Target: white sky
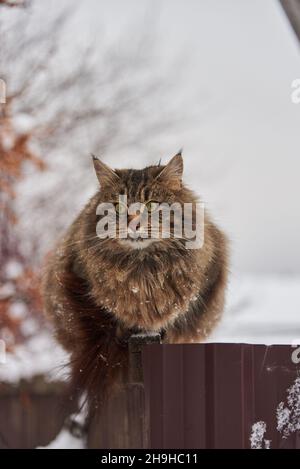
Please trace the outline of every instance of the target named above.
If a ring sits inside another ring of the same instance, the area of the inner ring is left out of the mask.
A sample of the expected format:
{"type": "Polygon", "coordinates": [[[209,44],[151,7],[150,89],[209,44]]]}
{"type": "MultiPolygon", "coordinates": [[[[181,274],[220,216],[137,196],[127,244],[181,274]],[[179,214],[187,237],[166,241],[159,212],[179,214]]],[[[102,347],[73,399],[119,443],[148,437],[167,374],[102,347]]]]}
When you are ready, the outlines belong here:
{"type": "MultiPolygon", "coordinates": [[[[93,37],[95,49],[105,33],[107,41],[127,32],[127,41],[138,40],[130,30],[130,25],[137,22],[142,28],[153,27],[152,18],[158,18],[155,28],[163,64],[183,52],[188,63],[174,96],[175,101],[180,95],[189,111],[199,113],[189,132],[179,128],[176,139],[162,141],[162,149],[169,157],[179,148],[184,147],[186,182],[201,194],[215,217],[224,227],[232,240],[233,270],[270,273],[300,273],[300,250],[298,246],[300,231],[299,201],[300,197],[299,181],[300,167],[299,143],[300,105],[291,104],[291,81],[300,76],[300,67],[298,43],[278,2],[274,0],[125,0],[88,0],[79,3],[79,10],[73,19],[68,38],[69,42],[93,37]]],[[[119,161],[111,160],[119,167],[137,163],[127,155],[119,161]]],[[[52,0],[47,7],[56,10],[69,1],[52,0]]],[[[139,167],[150,162],[140,155],[139,167]]],[[[165,67],[160,71],[164,80],[165,67]]]]}

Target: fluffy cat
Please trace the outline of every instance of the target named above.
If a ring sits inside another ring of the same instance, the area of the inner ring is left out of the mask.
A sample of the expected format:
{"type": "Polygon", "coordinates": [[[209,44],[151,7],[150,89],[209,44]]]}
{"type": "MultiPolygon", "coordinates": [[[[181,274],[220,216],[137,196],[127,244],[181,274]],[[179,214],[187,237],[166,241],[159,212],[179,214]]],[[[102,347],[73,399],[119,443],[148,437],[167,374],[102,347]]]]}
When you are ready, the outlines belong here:
{"type": "Polygon", "coordinates": [[[198,199],[182,182],[183,164],[182,155],[178,154],[165,166],[150,166],[140,170],[129,169],[113,170],[94,157],[94,164],[100,187],[78,216],[47,262],[43,285],[46,313],[54,323],[57,339],[71,355],[72,385],[78,394],[86,392],[91,407],[101,402],[119,379],[126,376],[127,356],[127,340],[132,333],[140,331],[159,331],[164,343],[184,343],[199,342],[207,337],[219,319],[223,310],[227,276],[227,242],[224,235],[205,213],[204,244],[200,249],[187,249],[183,238],[155,239],[101,239],[95,234],[98,221],[97,208],[101,202],[111,202],[117,207],[118,194],[126,194],[128,203],[140,202],[151,208],[152,201],[159,203],[196,203],[198,199]]]}

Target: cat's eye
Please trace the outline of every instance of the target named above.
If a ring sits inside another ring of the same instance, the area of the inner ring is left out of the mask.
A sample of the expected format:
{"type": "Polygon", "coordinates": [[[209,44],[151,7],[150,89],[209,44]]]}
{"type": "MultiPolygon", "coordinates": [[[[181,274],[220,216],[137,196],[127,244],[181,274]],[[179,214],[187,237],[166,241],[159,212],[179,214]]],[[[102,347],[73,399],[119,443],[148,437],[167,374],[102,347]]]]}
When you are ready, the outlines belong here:
{"type": "Polygon", "coordinates": [[[127,208],[126,205],[125,205],[121,203],[116,203],[115,205],[115,209],[118,214],[123,214],[127,212],[127,208]]]}
{"type": "Polygon", "coordinates": [[[146,205],[147,210],[148,212],[152,212],[155,211],[158,206],[158,202],[154,201],[149,201],[146,205]]]}

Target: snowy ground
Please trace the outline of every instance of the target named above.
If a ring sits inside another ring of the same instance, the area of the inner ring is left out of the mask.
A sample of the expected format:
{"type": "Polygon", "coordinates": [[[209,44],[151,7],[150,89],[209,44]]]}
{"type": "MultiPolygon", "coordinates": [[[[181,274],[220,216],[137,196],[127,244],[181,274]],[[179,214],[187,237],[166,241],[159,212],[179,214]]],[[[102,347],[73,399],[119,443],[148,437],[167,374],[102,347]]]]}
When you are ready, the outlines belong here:
{"type": "Polygon", "coordinates": [[[29,379],[33,376],[43,374],[48,380],[63,379],[67,371],[65,365],[68,361],[68,356],[54,340],[49,331],[45,332],[31,338],[26,344],[17,346],[14,350],[14,354],[7,353],[3,364],[0,360],[0,381],[12,383],[16,383],[21,379],[29,379]]]}
{"type": "Polygon", "coordinates": [[[262,344],[283,344],[300,343],[300,277],[276,276],[242,276],[238,278],[236,274],[231,277],[229,286],[226,311],[219,325],[208,340],[210,342],[232,342],[262,344]]]}
{"type": "Polygon", "coordinates": [[[84,441],[71,435],[68,430],[64,429],[63,429],[51,443],[45,447],[40,447],[36,449],[84,449],[85,447],[84,441]]]}
{"type": "MultiPolygon", "coordinates": [[[[238,278],[232,274],[229,286],[226,310],[220,323],[207,342],[217,342],[254,343],[269,344],[283,344],[300,343],[300,277],[243,276],[238,278]]],[[[26,345],[17,346],[14,355],[7,354],[6,363],[0,364],[0,381],[16,382],[21,378],[29,378],[35,374],[46,374],[51,380],[60,376],[67,370],[62,367],[68,360],[67,356],[51,337],[48,331],[31,339],[26,345]]]]}

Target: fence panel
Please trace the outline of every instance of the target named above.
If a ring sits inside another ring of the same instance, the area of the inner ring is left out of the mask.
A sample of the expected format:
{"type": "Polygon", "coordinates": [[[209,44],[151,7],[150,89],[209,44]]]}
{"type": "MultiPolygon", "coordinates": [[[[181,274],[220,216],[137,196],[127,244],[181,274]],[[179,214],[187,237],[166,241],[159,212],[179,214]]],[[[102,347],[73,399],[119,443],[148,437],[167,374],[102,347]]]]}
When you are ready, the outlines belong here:
{"type": "MultiPolygon", "coordinates": [[[[298,368],[291,358],[293,349],[289,346],[272,346],[237,344],[198,344],[186,345],[157,345],[145,346],[143,353],[145,372],[146,395],[149,402],[150,434],[150,448],[249,448],[253,423],[263,421],[267,427],[264,439],[271,440],[271,448],[299,448],[299,432],[294,432],[285,440],[277,430],[276,410],[279,403],[286,400],[288,388],[293,384],[298,374],[298,368]]],[[[300,406],[300,395],[298,396],[300,406]]]]}

